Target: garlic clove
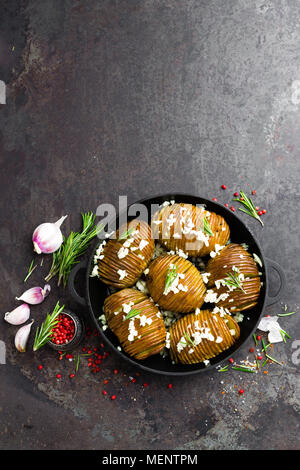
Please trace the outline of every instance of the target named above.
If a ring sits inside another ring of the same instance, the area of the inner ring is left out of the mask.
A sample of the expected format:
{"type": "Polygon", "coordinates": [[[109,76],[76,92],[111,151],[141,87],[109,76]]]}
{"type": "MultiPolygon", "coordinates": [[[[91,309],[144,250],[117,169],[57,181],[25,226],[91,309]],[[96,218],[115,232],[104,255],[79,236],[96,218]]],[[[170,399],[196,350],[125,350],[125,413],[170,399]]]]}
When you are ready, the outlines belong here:
{"type": "Polygon", "coordinates": [[[34,321],[33,319],[30,323],[19,328],[15,336],[15,345],[16,349],[20,352],[25,352],[26,350],[26,345],[29,337],[32,324],[34,321]]]}
{"type": "Polygon", "coordinates": [[[50,292],[51,288],[49,284],[45,284],[44,288],[38,287],[34,287],[27,290],[19,297],[16,297],[17,300],[21,300],[31,305],[33,305],[40,304],[50,292]]]}
{"type": "Polygon", "coordinates": [[[34,251],[39,254],[44,253],[52,253],[58,250],[63,242],[63,237],[60,228],[61,224],[63,223],[67,216],[67,215],[60,218],[57,222],[53,223],[44,223],[39,225],[33,232],[32,239],[34,247],[34,251]]]}
{"type": "Polygon", "coordinates": [[[4,320],[9,323],[13,325],[20,325],[24,323],[29,319],[30,313],[30,308],[28,304],[24,303],[19,306],[10,312],[6,312],[4,316],[4,320]]]}

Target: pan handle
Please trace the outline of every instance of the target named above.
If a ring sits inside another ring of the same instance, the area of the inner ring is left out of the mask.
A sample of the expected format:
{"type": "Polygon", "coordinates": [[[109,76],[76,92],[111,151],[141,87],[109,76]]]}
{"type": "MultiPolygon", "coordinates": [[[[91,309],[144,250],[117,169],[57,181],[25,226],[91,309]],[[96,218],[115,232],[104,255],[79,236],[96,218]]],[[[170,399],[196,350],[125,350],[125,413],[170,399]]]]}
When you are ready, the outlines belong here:
{"type": "Polygon", "coordinates": [[[269,306],[275,304],[281,297],[284,290],[286,286],[286,277],[284,272],[280,265],[274,261],[269,259],[270,258],[266,258],[267,272],[270,272],[271,268],[275,270],[279,276],[280,281],[280,285],[278,290],[276,294],[274,296],[270,296],[268,292],[267,291],[266,298],[266,306],[269,306]]]}
{"type": "Polygon", "coordinates": [[[68,280],[68,289],[70,294],[75,301],[82,306],[86,307],[87,305],[85,298],[81,297],[78,293],[75,287],[75,279],[78,272],[82,269],[86,269],[87,267],[87,263],[86,261],[82,261],[77,264],[74,267],[71,271],[68,280]]]}

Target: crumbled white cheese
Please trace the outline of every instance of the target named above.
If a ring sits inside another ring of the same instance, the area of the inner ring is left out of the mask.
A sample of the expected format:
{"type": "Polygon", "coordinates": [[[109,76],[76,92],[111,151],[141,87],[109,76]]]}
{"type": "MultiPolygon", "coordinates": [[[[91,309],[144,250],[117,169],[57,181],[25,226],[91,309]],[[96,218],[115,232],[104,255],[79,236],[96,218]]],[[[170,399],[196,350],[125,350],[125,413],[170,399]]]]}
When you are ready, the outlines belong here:
{"type": "Polygon", "coordinates": [[[212,273],[208,273],[204,272],[206,273],[201,273],[202,278],[204,283],[207,284],[208,282],[208,278],[211,274],[212,273]]]}
{"type": "Polygon", "coordinates": [[[128,248],[129,248],[134,241],[134,238],[129,238],[123,243],[123,247],[128,248]]]}
{"type": "Polygon", "coordinates": [[[94,277],[98,276],[98,265],[96,264],[93,269],[91,274],[90,277],[94,277]]]}
{"type": "Polygon", "coordinates": [[[233,318],[237,323],[242,322],[244,318],[244,315],[240,312],[236,312],[235,316],[233,318]]]}
{"type": "Polygon", "coordinates": [[[218,336],[215,341],[217,343],[221,343],[223,340],[223,338],[219,336],[218,336]]]}
{"type": "Polygon", "coordinates": [[[140,279],[140,280],[137,281],[135,286],[136,286],[137,289],[146,294],[150,293],[149,292],[148,288],[147,287],[146,282],[140,279]]]}
{"type": "Polygon", "coordinates": [[[149,243],[149,241],[145,240],[141,240],[139,246],[139,250],[142,251],[144,247],[146,247],[149,243]]]}
{"type": "Polygon", "coordinates": [[[119,275],[119,280],[123,280],[127,275],[127,274],[126,270],[122,270],[120,268],[117,272],[119,275]]]}
{"type": "Polygon", "coordinates": [[[170,334],[168,331],[166,334],[166,342],[165,347],[169,349],[170,347],[170,334]]]}
{"type": "Polygon", "coordinates": [[[122,303],[122,308],[124,313],[127,314],[131,311],[132,308],[131,308],[134,304],[134,302],[130,301],[128,304],[124,303],[123,305],[122,303]]]}
{"type": "Polygon", "coordinates": [[[117,254],[118,258],[121,259],[127,256],[129,252],[128,248],[126,248],[122,246],[119,250],[117,254]]]}
{"type": "Polygon", "coordinates": [[[128,341],[130,342],[134,341],[134,337],[138,335],[138,331],[135,328],[134,322],[134,318],[130,320],[128,329],[129,329],[128,341]]]}
{"type": "Polygon", "coordinates": [[[218,244],[215,244],[215,251],[211,251],[210,254],[211,257],[213,258],[217,256],[218,255],[220,255],[220,251],[225,247],[218,244]]]}
{"type": "Polygon", "coordinates": [[[213,291],[214,290],[208,289],[210,290],[207,290],[204,300],[207,303],[218,303],[219,301],[223,301],[227,299],[229,296],[229,294],[227,293],[222,293],[218,298],[218,294],[213,291]]]}

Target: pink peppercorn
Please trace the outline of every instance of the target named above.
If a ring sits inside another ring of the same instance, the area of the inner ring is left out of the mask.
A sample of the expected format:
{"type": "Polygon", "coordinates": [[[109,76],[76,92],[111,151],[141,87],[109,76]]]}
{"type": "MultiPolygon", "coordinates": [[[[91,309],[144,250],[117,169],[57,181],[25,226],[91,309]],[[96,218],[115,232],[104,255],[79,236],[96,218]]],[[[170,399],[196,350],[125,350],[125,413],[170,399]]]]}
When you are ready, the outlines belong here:
{"type": "Polygon", "coordinates": [[[228,189],[226,188],[228,187],[224,184],[220,187],[224,190],[228,189]]]}

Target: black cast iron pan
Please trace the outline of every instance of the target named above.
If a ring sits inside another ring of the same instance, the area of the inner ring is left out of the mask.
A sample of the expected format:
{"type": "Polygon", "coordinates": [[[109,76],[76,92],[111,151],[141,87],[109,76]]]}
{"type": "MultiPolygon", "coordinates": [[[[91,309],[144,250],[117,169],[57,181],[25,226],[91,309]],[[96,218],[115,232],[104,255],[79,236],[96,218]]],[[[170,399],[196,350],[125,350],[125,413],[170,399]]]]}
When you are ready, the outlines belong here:
{"type": "MultiPolygon", "coordinates": [[[[285,286],[285,276],[281,267],[275,262],[265,258],[259,245],[252,233],[236,215],[218,203],[196,196],[184,194],[165,194],[141,200],[133,205],[142,204],[147,207],[149,215],[148,223],[150,223],[151,213],[150,208],[152,204],[161,204],[165,201],[174,200],[178,203],[203,204],[208,211],[215,212],[224,217],[230,227],[230,236],[231,242],[248,244],[250,254],[256,253],[262,261],[263,267],[259,268],[262,273],[261,280],[263,284],[261,290],[258,304],[253,308],[242,312],[244,316],[243,322],[239,324],[241,332],[239,340],[229,349],[210,360],[210,364],[207,368],[203,363],[190,365],[172,364],[170,359],[164,359],[159,355],[152,356],[143,361],[138,361],[130,357],[123,351],[118,351],[119,342],[115,335],[108,329],[104,333],[98,319],[103,313],[102,309],[104,301],[109,292],[108,288],[97,278],[90,276],[93,266],[93,258],[100,241],[96,239],[89,261],[77,264],[73,269],[69,278],[69,290],[73,298],[83,307],[87,307],[92,321],[103,339],[117,354],[136,367],[158,374],[180,376],[193,374],[205,371],[215,367],[231,356],[241,347],[254,332],[265,307],[273,304],[278,301],[285,286]],[[269,273],[272,268],[279,274],[280,285],[277,294],[271,297],[269,293],[269,273]],[[76,290],[74,282],[76,275],[80,269],[85,269],[85,296],[81,297],[76,290]]],[[[118,227],[119,215],[116,220],[116,227],[118,227]]],[[[130,209],[132,205],[127,207],[127,214],[130,209]]],[[[134,217],[128,217],[129,221],[134,217]]]]}

